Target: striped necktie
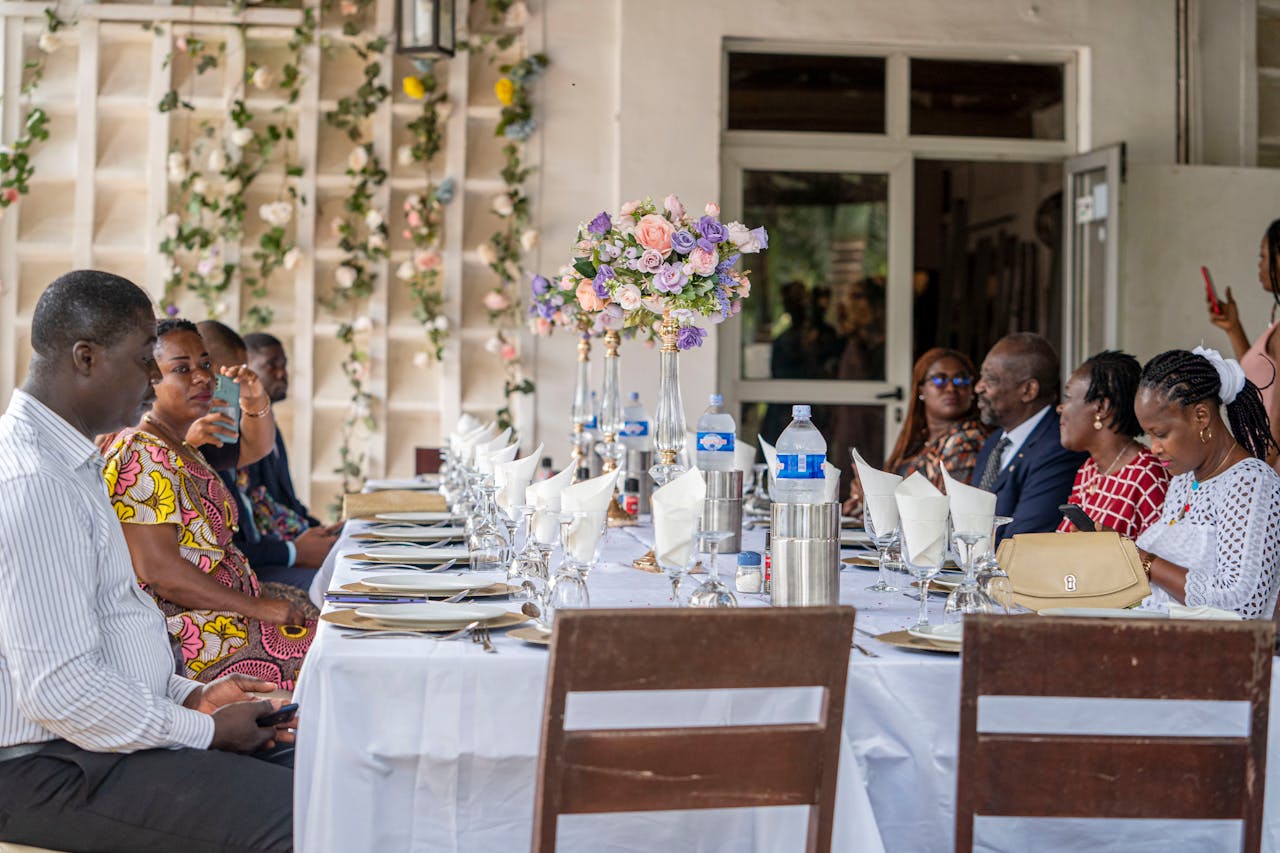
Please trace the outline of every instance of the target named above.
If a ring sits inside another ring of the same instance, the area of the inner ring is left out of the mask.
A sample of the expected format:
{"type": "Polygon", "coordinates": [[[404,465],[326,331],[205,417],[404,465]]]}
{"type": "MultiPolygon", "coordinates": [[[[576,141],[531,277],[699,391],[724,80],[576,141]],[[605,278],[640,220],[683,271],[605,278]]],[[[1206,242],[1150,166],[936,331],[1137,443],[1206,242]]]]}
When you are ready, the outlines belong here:
{"type": "Polygon", "coordinates": [[[989,492],[996,481],[1001,468],[1001,459],[1004,451],[1012,442],[1007,436],[1003,436],[997,443],[991,454],[988,458],[978,487],[989,492]]]}

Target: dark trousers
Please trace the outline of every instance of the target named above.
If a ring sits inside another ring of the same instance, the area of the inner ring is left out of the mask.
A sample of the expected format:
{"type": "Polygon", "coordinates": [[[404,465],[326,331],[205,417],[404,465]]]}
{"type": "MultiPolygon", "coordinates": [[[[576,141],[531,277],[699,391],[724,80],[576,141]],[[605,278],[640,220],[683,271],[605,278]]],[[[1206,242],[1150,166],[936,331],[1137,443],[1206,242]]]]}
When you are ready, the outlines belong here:
{"type": "Polygon", "coordinates": [[[253,566],[260,582],[279,582],[302,589],[304,592],[308,591],[316,575],[317,570],[312,568],[276,566],[253,566]]]}
{"type": "Polygon", "coordinates": [[[88,752],[65,741],[54,741],[36,754],[0,762],[0,839],[63,851],[151,853],[239,853],[292,850],[292,749],[249,756],[214,750],[148,750],[129,754],[88,752]]]}

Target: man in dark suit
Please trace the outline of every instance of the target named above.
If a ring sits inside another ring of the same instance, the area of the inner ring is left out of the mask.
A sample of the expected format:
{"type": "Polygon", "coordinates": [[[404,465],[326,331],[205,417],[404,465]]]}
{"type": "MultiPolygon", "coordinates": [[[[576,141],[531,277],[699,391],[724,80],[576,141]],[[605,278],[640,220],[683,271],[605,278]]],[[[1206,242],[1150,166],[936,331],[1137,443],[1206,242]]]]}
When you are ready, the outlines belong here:
{"type": "Polygon", "coordinates": [[[1067,501],[1076,473],[1088,454],[1067,451],[1060,445],[1059,418],[1055,409],[1059,397],[1060,367],[1056,351],[1046,339],[1034,333],[1015,333],[1002,338],[989,352],[982,365],[976,389],[982,422],[998,427],[983,444],[972,477],[973,484],[997,494],[996,514],[1014,518],[999,533],[999,540],[1018,533],[1053,532],[1062,517],[1057,508],[1067,501]]]}

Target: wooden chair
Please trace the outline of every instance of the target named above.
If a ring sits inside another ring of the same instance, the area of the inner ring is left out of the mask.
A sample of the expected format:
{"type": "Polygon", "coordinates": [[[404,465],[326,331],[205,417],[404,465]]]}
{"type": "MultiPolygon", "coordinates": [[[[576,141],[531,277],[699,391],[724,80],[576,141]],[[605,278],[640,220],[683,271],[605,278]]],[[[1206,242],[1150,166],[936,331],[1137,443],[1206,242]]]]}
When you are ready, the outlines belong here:
{"type": "Polygon", "coordinates": [[[974,816],[1081,817],[1244,820],[1244,850],[1260,850],[1274,624],[1266,621],[1230,622],[969,616],[965,623],[956,808],[956,851],[972,850],[974,816]],[[976,730],[979,696],[1089,697],[1249,702],[1251,727],[1247,737],[986,733],[976,730]]]}
{"type": "Polygon", "coordinates": [[[571,610],[556,614],[540,754],[532,850],[547,853],[555,850],[558,815],[631,811],[674,810],[810,804],[806,851],[826,851],[830,848],[847,672],[855,613],[851,606],[706,610],[571,610]],[[822,687],[824,694],[817,723],[610,730],[564,730],[566,695],[572,692],[757,688],[822,687]]]}

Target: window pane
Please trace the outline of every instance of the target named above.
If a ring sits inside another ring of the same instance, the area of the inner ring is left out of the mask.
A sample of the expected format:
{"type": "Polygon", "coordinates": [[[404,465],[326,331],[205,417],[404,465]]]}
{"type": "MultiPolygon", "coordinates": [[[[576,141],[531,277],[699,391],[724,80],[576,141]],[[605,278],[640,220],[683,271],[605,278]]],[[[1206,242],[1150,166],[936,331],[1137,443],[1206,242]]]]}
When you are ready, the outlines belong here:
{"type": "MultiPolygon", "coordinates": [[[[827,459],[841,469],[841,499],[846,498],[853,479],[850,449],[856,447],[871,465],[881,465],[885,455],[884,438],[885,407],[879,405],[813,405],[813,420],[827,442],[827,459]]],[[[757,434],[776,446],[778,436],[791,421],[791,404],[754,402],[742,404],[738,422],[740,435],[749,443],[758,444],[757,434]]],[[[764,462],[763,452],[757,451],[757,461],[764,462]]]]}
{"type": "Polygon", "coordinates": [[[910,64],[911,84],[910,133],[917,135],[935,135],[1043,139],[1064,139],[1064,70],[1062,65],[913,59],[910,64]]]}
{"type": "Polygon", "coordinates": [[[762,171],[744,171],[743,221],[767,228],[770,246],[766,253],[744,256],[743,263],[751,271],[752,295],[742,306],[742,377],[749,379],[840,379],[878,381],[884,379],[887,252],[888,177],[880,174],[762,171]]]}
{"type": "Polygon", "coordinates": [[[852,57],[758,53],[731,53],[728,59],[729,67],[728,128],[732,130],[768,130],[859,133],[885,133],[885,60],[878,57],[852,57]]]}

